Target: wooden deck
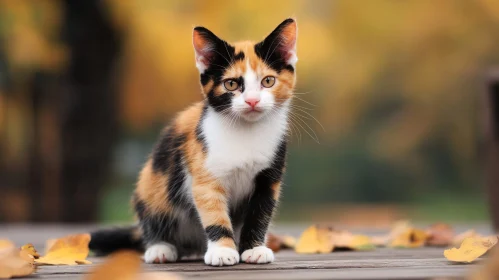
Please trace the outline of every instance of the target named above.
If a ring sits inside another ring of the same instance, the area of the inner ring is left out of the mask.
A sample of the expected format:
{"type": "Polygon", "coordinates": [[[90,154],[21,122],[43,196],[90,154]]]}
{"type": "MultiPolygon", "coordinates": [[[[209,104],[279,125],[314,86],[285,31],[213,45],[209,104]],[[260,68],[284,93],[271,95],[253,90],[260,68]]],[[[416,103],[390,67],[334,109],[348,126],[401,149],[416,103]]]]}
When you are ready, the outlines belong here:
{"type": "MultiPolygon", "coordinates": [[[[443,256],[443,249],[437,248],[422,248],[420,249],[379,249],[367,252],[338,252],[320,255],[300,255],[290,251],[282,251],[276,254],[276,262],[268,265],[257,265],[241,264],[231,267],[212,267],[204,265],[201,261],[193,261],[170,264],[156,265],[143,265],[144,271],[170,271],[178,274],[187,279],[214,279],[218,280],[233,279],[243,280],[248,279],[407,279],[461,279],[480,264],[463,265],[450,263],[443,256]]],[[[73,233],[87,232],[95,227],[73,226],[51,226],[47,225],[29,226],[23,226],[1,225],[0,230],[0,238],[7,238],[19,244],[30,242],[42,251],[45,240],[73,233]]],[[[104,260],[103,258],[88,258],[95,263],[91,265],[69,266],[42,266],[30,279],[80,279],[94,267],[104,260]]],[[[291,232],[296,236],[303,227],[295,226],[291,228],[277,227],[276,232],[291,232]]],[[[481,231],[489,232],[485,226],[481,231]]]]}

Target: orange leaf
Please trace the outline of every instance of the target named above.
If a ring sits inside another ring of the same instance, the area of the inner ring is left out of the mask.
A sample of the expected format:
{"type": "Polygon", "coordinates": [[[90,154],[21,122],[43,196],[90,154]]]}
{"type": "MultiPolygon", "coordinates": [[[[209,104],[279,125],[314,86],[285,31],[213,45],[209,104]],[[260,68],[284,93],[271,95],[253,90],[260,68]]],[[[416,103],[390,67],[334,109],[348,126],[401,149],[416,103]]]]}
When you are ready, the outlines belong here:
{"type": "Polygon", "coordinates": [[[426,241],[426,245],[433,246],[447,246],[451,244],[454,237],[454,232],[453,228],[449,225],[444,223],[438,223],[432,225],[428,228],[426,232],[428,236],[427,240],[426,241]]]}
{"type": "Polygon", "coordinates": [[[29,243],[27,243],[21,247],[21,251],[23,251],[27,253],[35,258],[39,258],[40,256],[34,247],[33,244],[29,243]]]}
{"type": "Polygon", "coordinates": [[[91,263],[86,260],[89,253],[88,245],[91,238],[89,234],[78,234],[64,237],[56,240],[54,244],[51,246],[46,255],[35,260],[36,263],[40,265],[48,264],[51,265],[69,265],[86,264],[91,263]]]}
{"type": "Polygon", "coordinates": [[[427,238],[427,233],[426,235],[425,231],[419,229],[409,228],[404,232],[397,236],[391,241],[390,245],[391,247],[408,248],[416,248],[424,246],[427,238]]]}
{"type": "Polygon", "coordinates": [[[303,232],[298,241],[295,247],[295,251],[298,253],[308,254],[321,253],[330,253],[334,249],[334,245],[331,240],[332,228],[330,227],[318,227],[314,225],[308,228],[303,232]]]}
{"type": "Polygon", "coordinates": [[[110,256],[104,263],[96,267],[94,271],[85,278],[91,280],[114,280],[112,279],[121,280],[128,280],[137,279],[140,271],[141,260],[139,255],[133,251],[118,251],[110,256]]]}
{"type": "Polygon", "coordinates": [[[21,255],[23,252],[16,248],[12,248],[5,252],[0,255],[0,278],[6,278],[19,277],[28,275],[32,274],[35,270],[35,266],[23,257],[21,255]]]}
{"type": "Polygon", "coordinates": [[[497,244],[498,239],[495,235],[490,237],[482,237],[484,238],[476,237],[469,237],[464,240],[459,249],[455,248],[449,249],[444,251],[444,255],[448,260],[456,262],[471,262],[483,255],[491,248],[497,244]]]}

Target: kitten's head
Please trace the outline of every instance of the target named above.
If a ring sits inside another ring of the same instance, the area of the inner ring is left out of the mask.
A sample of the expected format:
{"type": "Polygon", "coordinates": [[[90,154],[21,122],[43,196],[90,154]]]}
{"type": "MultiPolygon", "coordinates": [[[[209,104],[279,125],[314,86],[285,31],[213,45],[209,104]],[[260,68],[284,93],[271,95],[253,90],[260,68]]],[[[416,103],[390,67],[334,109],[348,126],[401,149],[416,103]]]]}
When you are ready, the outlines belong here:
{"type": "Polygon", "coordinates": [[[224,114],[236,115],[249,122],[254,122],[269,114],[274,110],[279,110],[288,106],[295,83],[295,65],[297,61],[296,50],[297,26],[295,20],[289,18],[283,22],[269,35],[262,41],[258,43],[248,42],[239,42],[230,44],[219,38],[205,27],[195,27],[193,33],[193,43],[195,51],[196,65],[200,72],[202,90],[210,106],[217,112],[224,114]]]}

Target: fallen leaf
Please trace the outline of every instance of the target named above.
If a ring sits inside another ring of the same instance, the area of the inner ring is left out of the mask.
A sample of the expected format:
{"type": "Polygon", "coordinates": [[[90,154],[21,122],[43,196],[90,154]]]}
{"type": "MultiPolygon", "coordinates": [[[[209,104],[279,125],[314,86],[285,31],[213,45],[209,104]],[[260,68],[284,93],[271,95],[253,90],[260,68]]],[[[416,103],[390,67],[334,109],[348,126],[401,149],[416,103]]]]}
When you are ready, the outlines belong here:
{"type": "Polygon", "coordinates": [[[449,249],[444,251],[444,255],[449,261],[460,262],[471,262],[483,255],[491,248],[497,243],[498,239],[495,235],[490,237],[469,237],[464,240],[459,249],[455,248],[449,249]]]}
{"type": "Polygon", "coordinates": [[[179,280],[182,278],[175,274],[167,272],[151,272],[141,273],[141,264],[142,262],[138,253],[134,251],[124,250],[123,251],[119,251],[111,255],[106,261],[95,268],[85,279],[88,280],[179,280]]]}
{"type": "Polygon", "coordinates": [[[48,239],[45,243],[45,251],[44,251],[46,255],[50,250],[53,245],[54,245],[57,240],[58,239],[48,239]]]}
{"type": "Polygon", "coordinates": [[[23,252],[17,248],[11,248],[6,252],[2,253],[0,256],[0,278],[8,278],[26,276],[32,274],[35,270],[34,265],[23,257],[21,255],[23,252]]]}
{"type": "Polygon", "coordinates": [[[474,229],[471,229],[467,231],[457,235],[453,238],[452,243],[453,246],[457,246],[461,245],[466,238],[473,237],[482,237],[481,235],[477,233],[474,229]]]}
{"type": "Polygon", "coordinates": [[[427,238],[427,235],[425,231],[419,229],[409,228],[397,236],[391,241],[390,245],[391,247],[404,248],[416,248],[424,246],[427,238]]]}
{"type": "Polygon", "coordinates": [[[46,255],[35,260],[35,263],[39,265],[66,265],[89,264],[90,262],[86,260],[89,253],[88,245],[91,238],[89,234],[78,234],[64,237],[56,240],[55,243],[51,246],[46,255]]]}
{"type": "Polygon", "coordinates": [[[137,279],[140,271],[141,261],[140,256],[136,252],[132,251],[118,251],[110,256],[105,262],[96,267],[94,271],[85,278],[91,280],[128,280],[137,279]]]}
{"type": "Polygon", "coordinates": [[[284,248],[291,248],[291,249],[295,247],[297,242],[297,239],[294,237],[289,235],[286,235],[282,236],[282,243],[281,247],[284,248]]]}
{"type": "Polygon", "coordinates": [[[34,247],[33,244],[29,243],[27,244],[26,244],[21,247],[21,251],[23,251],[34,257],[35,259],[40,257],[40,256],[34,247]]]}
{"type": "Polygon", "coordinates": [[[272,233],[268,233],[267,235],[266,246],[272,250],[273,252],[277,252],[280,251],[282,245],[282,241],[281,237],[272,233]]]}
{"type": "Polygon", "coordinates": [[[450,225],[443,223],[438,223],[430,226],[426,231],[427,234],[426,245],[431,246],[447,246],[451,245],[455,234],[453,229],[450,225]]]}
{"type": "Polygon", "coordinates": [[[399,220],[394,223],[389,233],[384,235],[374,236],[370,237],[370,242],[375,246],[381,247],[388,246],[390,243],[392,241],[402,234],[408,230],[413,228],[413,227],[409,221],[405,220],[399,220]]]}
{"type": "Polygon", "coordinates": [[[305,254],[324,253],[329,253],[333,251],[334,246],[332,242],[331,237],[333,231],[331,227],[320,227],[315,225],[308,228],[303,232],[298,241],[295,247],[295,252],[305,254]]]}

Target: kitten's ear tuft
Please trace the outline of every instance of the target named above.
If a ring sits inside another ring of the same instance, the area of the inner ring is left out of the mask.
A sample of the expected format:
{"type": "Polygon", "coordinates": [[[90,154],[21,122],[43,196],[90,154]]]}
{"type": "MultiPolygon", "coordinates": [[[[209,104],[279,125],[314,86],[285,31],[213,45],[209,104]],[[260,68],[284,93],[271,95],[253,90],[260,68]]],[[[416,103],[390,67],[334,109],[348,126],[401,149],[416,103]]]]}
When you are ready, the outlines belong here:
{"type": "Polygon", "coordinates": [[[201,74],[209,67],[210,61],[213,60],[216,53],[215,50],[217,45],[221,40],[213,33],[209,30],[203,27],[195,27],[193,31],[193,44],[195,52],[196,65],[201,74]]]}
{"type": "Polygon", "coordinates": [[[294,66],[298,60],[296,54],[297,28],[297,24],[295,19],[289,18],[281,23],[270,35],[266,37],[263,43],[268,50],[278,52],[283,60],[288,64],[294,66]]]}

